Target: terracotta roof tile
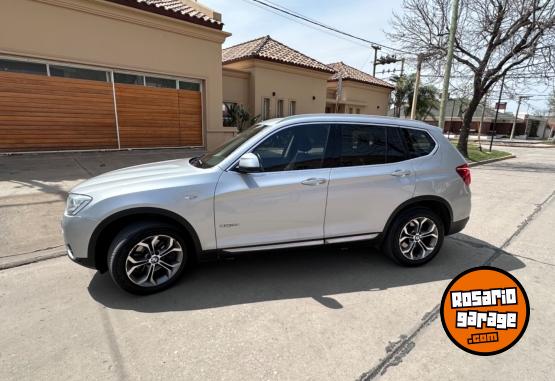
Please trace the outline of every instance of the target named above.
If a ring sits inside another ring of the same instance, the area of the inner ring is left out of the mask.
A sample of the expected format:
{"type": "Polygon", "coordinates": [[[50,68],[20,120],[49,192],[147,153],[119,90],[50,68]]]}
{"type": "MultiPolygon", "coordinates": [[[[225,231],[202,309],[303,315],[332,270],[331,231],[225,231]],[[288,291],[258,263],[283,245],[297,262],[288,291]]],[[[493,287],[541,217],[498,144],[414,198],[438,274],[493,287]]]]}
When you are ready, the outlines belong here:
{"type": "Polygon", "coordinates": [[[224,49],[223,50],[223,63],[226,64],[247,59],[261,59],[320,71],[324,72],[333,73],[333,70],[326,65],[291,48],[273,39],[269,36],[265,36],[254,40],[249,41],[224,49]]]}
{"type": "Polygon", "coordinates": [[[145,11],[155,13],[169,17],[178,19],[205,26],[220,30],[223,29],[223,23],[188,5],[184,2],[180,0],[106,0],[111,2],[131,7],[145,11]]]}
{"type": "Polygon", "coordinates": [[[394,85],[373,76],[348,65],[342,62],[338,62],[327,65],[335,71],[335,74],[330,77],[329,81],[335,81],[340,79],[345,80],[350,80],[393,89],[396,87],[394,85]]]}

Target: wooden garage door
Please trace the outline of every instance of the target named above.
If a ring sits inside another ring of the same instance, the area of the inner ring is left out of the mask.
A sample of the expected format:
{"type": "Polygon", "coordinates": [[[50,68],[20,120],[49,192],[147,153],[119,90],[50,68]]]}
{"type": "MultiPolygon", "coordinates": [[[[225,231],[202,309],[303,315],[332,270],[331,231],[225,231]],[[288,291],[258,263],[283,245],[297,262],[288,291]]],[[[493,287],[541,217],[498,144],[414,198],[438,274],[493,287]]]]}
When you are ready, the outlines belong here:
{"type": "Polygon", "coordinates": [[[0,72],[0,150],[5,152],[47,150],[82,149],[117,148],[117,137],[112,88],[111,84],[101,82],[5,72],[0,72]]]}
{"type": "Polygon", "coordinates": [[[121,84],[115,84],[121,148],[149,147],[202,146],[202,126],[201,93],[192,91],[161,88],[155,88],[121,84]]]}

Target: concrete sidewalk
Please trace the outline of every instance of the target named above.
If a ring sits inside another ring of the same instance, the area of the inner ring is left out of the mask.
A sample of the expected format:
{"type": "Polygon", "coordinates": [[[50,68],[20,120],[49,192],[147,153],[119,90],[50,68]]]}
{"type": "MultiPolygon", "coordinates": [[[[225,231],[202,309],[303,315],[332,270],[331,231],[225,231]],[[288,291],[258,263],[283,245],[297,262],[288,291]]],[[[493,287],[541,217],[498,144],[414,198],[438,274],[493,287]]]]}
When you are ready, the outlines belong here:
{"type": "MultiPolygon", "coordinates": [[[[543,140],[531,138],[532,139],[518,139],[516,138],[512,140],[508,138],[502,138],[494,137],[493,144],[494,146],[505,147],[513,147],[536,148],[555,148],[555,142],[553,139],[543,140]]],[[[481,145],[489,147],[491,135],[487,135],[483,134],[480,139],[481,145]]],[[[458,135],[448,134],[443,135],[451,141],[457,141],[460,137],[458,135]]],[[[477,135],[470,135],[468,138],[469,142],[478,143],[478,139],[477,135]]]]}
{"type": "Polygon", "coordinates": [[[165,150],[146,150],[64,153],[55,153],[12,155],[0,155],[0,268],[30,261],[39,258],[55,256],[63,251],[63,244],[60,227],[60,220],[64,209],[67,192],[73,187],[84,180],[102,173],[121,168],[140,164],[199,155],[203,151],[182,149],[169,149],[165,150]]]}

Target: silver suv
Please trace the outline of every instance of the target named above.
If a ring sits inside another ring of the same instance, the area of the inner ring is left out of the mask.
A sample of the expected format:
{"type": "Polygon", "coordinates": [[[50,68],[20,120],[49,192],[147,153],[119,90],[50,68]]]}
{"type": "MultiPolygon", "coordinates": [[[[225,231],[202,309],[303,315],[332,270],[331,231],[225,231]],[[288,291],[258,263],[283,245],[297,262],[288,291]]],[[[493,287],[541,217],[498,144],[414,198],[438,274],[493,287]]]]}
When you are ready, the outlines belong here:
{"type": "Polygon", "coordinates": [[[266,121],[243,132],[217,149],[202,156],[136,166],[107,173],[83,182],[70,192],[62,224],[68,255],[74,262],[102,271],[109,271],[114,281],[126,291],[145,294],[165,289],[175,282],[188,265],[224,254],[373,240],[381,245],[386,254],[402,265],[415,266],[430,261],[440,250],[444,236],[462,230],[470,217],[470,171],[464,159],[444,137],[439,129],[420,122],[369,116],[323,114],[296,116],[266,121]]]}

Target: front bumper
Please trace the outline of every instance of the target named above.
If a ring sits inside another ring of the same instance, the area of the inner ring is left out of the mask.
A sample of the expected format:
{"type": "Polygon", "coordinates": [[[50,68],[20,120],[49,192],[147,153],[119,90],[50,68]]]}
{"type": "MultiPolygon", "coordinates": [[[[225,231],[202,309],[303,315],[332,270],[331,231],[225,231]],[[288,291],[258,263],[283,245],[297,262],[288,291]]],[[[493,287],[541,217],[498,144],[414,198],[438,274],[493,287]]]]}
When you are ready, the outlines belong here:
{"type": "Polygon", "coordinates": [[[66,250],[69,258],[74,262],[90,268],[95,268],[95,256],[89,257],[88,248],[90,239],[97,225],[96,221],[78,216],[70,216],[64,215],[61,223],[66,250]]]}

